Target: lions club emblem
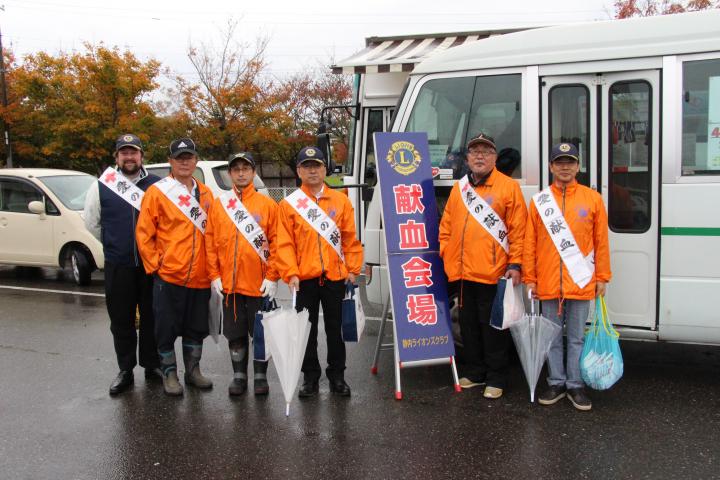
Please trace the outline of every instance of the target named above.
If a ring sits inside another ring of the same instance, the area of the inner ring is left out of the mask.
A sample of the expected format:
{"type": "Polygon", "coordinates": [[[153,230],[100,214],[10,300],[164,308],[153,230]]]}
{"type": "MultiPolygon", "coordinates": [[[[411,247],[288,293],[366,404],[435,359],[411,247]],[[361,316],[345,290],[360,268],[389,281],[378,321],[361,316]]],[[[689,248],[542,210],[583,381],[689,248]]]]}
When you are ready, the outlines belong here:
{"type": "Polygon", "coordinates": [[[394,143],[393,143],[387,154],[386,159],[394,170],[403,175],[409,175],[417,169],[421,161],[421,157],[420,154],[412,143],[405,141],[399,141],[394,143]]]}
{"type": "Polygon", "coordinates": [[[567,153],[569,150],[570,152],[571,147],[569,144],[565,143],[564,143],[559,146],[559,150],[564,153],[567,153]]]}

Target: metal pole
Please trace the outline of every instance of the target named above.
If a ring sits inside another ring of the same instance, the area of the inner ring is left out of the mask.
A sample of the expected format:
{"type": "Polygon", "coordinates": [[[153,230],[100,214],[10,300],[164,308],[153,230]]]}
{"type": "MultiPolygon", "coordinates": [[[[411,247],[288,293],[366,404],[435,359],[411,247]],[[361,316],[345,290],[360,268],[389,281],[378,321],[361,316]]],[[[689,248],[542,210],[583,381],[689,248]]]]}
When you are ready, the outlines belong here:
{"type": "MultiPolygon", "coordinates": [[[[0,29],[0,79],[2,86],[1,88],[3,105],[6,111],[8,104],[5,71],[4,57],[2,43],[2,34],[0,29]]],[[[13,167],[12,150],[10,142],[10,137],[8,124],[3,117],[2,121],[4,133],[4,138],[7,158],[6,159],[6,167],[10,168],[13,167]]],[[[4,6],[2,6],[2,10],[4,11],[4,6]]]]}

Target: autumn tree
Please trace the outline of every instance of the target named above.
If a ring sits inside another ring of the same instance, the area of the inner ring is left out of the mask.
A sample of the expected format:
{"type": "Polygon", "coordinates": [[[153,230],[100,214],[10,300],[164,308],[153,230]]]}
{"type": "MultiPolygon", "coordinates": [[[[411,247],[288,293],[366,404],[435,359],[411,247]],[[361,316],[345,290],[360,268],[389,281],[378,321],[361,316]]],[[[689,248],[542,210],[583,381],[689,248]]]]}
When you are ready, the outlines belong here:
{"type": "Polygon", "coordinates": [[[157,87],[156,79],[160,72],[161,64],[155,60],[141,61],[128,51],[85,43],[83,53],[61,53],[55,56],[41,52],[24,57],[21,63],[10,63],[7,73],[9,104],[7,109],[0,112],[9,123],[16,164],[20,166],[68,168],[95,173],[104,166],[113,163],[112,148],[114,139],[123,132],[136,132],[147,144],[146,149],[150,155],[162,147],[149,142],[148,132],[154,128],[157,121],[150,97],[157,87]]]}
{"type": "Polygon", "coordinates": [[[268,39],[259,39],[253,46],[238,42],[234,36],[239,22],[231,20],[221,35],[219,43],[212,44],[204,43],[189,47],[188,56],[197,76],[197,80],[190,80],[181,76],[176,78],[178,96],[181,100],[180,113],[186,116],[188,130],[199,145],[203,157],[210,159],[225,159],[232,153],[242,150],[251,150],[259,160],[280,162],[284,160],[284,146],[287,142],[286,136],[292,134],[292,119],[283,108],[285,92],[277,86],[266,73],[264,54],[268,39]]]}
{"type": "Polygon", "coordinates": [[[706,0],[691,0],[682,2],[678,1],[664,0],[617,0],[615,4],[616,18],[621,19],[635,17],[645,17],[649,16],[680,13],[696,11],[714,8],[720,8],[720,1],[706,0]]]}

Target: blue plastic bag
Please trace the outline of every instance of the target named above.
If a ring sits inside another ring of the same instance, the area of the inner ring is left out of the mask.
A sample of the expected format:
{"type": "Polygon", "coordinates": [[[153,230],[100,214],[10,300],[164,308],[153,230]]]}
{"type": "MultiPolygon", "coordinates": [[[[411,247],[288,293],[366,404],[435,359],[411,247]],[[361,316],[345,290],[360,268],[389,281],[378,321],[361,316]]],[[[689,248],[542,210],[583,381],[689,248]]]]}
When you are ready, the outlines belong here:
{"type": "Polygon", "coordinates": [[[612,325],[608,317],[606,304],[603,296],[596,298],[596,313],[592,323],[585,335],[583,350],[580,359],[580,368],[582,379],[587,385],[596,390],[603,390],[608,389],[622,377],[624,365],[619,345],[619,334],[612,325]]]}
{"type": "Polygon", "coordinates": [[[342,302],[342,315],[341,332],[343,341],[348,342],[359,342],[365,323],[365,317],[360,299],[355,299],[355,290],[357,287],[351,283],[346,283],[346,295],[342,302]]]}
{"type": "Polygon", "coordinates": [[[272,311],[278,308],[275,299],[271,302],[264,296],[261,311],[256,312],[254,321],[253,332],[253,359],[258,361],[265,362],[269,361],[271,355],[268,347],[262,320],[265,313],[272,311]]]}

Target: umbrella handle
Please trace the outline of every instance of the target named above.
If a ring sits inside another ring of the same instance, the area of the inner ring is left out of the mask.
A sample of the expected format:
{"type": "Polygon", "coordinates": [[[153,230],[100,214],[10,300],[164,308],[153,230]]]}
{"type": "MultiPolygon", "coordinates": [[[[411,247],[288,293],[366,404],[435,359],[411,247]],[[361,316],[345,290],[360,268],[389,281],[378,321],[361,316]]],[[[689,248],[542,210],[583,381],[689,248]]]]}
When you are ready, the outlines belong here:
{"type": "Polygon", "coordinates": [[[535,316],[535,304],[532,293],[532,289],[528,289],[528,297],[530,301],[531,313],[531,315],[535,316]]]}
{"type": "Polygon", "coordinates": [[[292,308],[295,309],[296,305],[296,299],[297,293],[295,289],[293,287],[292,289],[292,308]]]}

